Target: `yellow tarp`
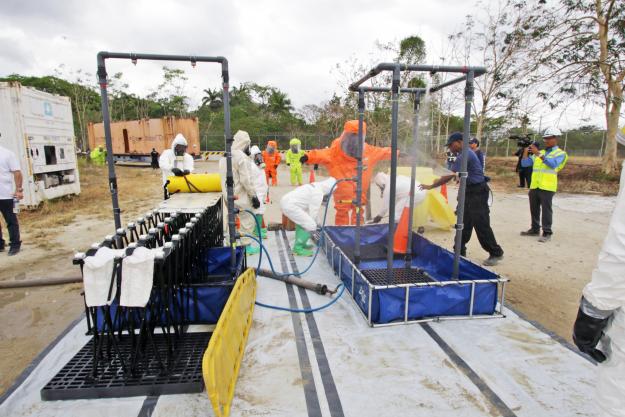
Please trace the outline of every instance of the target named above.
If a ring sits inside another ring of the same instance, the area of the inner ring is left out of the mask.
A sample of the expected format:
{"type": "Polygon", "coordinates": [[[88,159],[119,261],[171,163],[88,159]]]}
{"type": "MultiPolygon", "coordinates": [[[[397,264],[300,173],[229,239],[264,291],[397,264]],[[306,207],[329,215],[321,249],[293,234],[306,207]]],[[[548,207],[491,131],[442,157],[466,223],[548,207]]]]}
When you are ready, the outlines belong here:
{"type": "Polygon", "coordinates": [[[231,403],[233,398],[240,367],[252,321],[256,292],[256,277],[254,269],[249,268],[239,276],[220,317],[203,357],[202,366],[203,376],[208,395],[217,417],[229,417],[231,403]]]}
{"type": "Polygon", "coordinates": [[[195,193],[199,192],[203,193],[208,192],[221,192],[221,178],[219,174],[215,173],[207,173],[205,174],[191,174],[184,176],[172,176],[168,177],[169,183],[167,186],[168,192],[172,194],[180,192],[185,193],[195,193]]]}
{"type": "MultiPolygon", "coordinates": [[[[446,229],[452,228],[456,221],[456,217],[454,212],[440,192],[440,188],[427,191],[425,200],[414,208],[413,221],[413,229],[426,225],[431,219],[439,228],[446,229]]],[[[440,177],[435,175],[432,168],[428,167],[416,167],[416,180],[422,184],[431,184],[440,177]]],[[[411,176],[411,167],[397,167],[397,174],[409,177],[411,176]]]]}

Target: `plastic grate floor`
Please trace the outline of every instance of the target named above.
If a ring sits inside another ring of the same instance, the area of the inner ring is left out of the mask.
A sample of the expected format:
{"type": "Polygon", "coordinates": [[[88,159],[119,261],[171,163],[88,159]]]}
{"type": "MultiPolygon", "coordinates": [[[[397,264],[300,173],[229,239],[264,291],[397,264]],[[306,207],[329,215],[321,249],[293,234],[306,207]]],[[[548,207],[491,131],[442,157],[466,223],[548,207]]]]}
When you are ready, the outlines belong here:
{"type": "MultiPolygon", "coordinates": [[[[212,333],[186,333],[178,343],[176,351],[177,355],[172,361],[169,372],[162,371],[149,344],[146,350],[149,356],[147,368],[142,360],[136,375],[124,375],[119,359],[114,359],[110,364],[100,365],[97,378],[92,378],[93,354],[93,338],[86,344],[41,391],[41,398],[45,401],[125,397],[189,393],[197,393],[202,391],[204,386],[202,376],[202,358],[212,333]]],[[[131,339],[129,335],[123,335],[119,344],[120,350],[127,365],[131,350],[131,339]]],[[[167,348],[166,339],[163,334],[155,334],[153,338],[163,362],[166,357],[167,348]]]]}
{"type": "Polygon", "coordinates": [[[419,283],[436,282],[427,273],[420,269],[408,268],[394,268],[392,274],[390,281],[387,276],[387,268],[383,269],[375,269],[363,270],[362,273],[369,282],[374,285],[389,285],[410,284],[419,283]]]}

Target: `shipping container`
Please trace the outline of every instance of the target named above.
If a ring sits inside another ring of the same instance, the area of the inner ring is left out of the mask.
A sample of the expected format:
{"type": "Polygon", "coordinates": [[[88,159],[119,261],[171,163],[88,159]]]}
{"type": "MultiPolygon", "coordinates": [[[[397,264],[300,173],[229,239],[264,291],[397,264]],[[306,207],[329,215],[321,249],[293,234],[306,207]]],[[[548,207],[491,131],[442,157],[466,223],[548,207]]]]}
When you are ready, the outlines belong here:
{"type": "Polygon", "coordinates": [[[31,88],[22,86],[17,82],[0,82],[0,145],[14,152],[19,160],[23,177],[24,198],[20,203],[30,208],[36,206],[42,201],[67,195],[80,193],[80,185],[76,154],[73,122],[70,98],[47,93],[31,88]]]}
{"type": "MultiPolygon", "coordinates": [[[[164,117],[157,119],[146,119],[112,122],[111,129],[113,152],[116,161],[140,161],[149,162],[149,155],[153,148],[160,154],[166,149],[170,148],[173,138],[179,133],[184,135],[188,144],[187,152],[196,157],[200,155],[199,127],[198,118],[186,118],[164,117]]],[[[94,149],[98,146],[105,146],[104,128],[103,123],[88,123],[88,139],[90,150],[94,149]]]]}

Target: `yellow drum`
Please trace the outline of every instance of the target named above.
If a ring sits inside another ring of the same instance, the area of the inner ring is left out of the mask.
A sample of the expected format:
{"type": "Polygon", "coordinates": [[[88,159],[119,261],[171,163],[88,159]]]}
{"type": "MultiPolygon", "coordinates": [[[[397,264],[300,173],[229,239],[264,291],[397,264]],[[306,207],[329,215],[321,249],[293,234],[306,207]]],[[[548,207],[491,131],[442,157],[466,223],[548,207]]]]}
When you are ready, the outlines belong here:
{"type": "Polygon", "coordinates": [[[183,193],[196,193],[217,192],[221,192],[221,178],[219,174],[215,173],[205,174],[191,174],[184,176],[171,176],[168,178],[169,182],[167,186],[168,192],[171,194],[182,192],[183,193]]]}

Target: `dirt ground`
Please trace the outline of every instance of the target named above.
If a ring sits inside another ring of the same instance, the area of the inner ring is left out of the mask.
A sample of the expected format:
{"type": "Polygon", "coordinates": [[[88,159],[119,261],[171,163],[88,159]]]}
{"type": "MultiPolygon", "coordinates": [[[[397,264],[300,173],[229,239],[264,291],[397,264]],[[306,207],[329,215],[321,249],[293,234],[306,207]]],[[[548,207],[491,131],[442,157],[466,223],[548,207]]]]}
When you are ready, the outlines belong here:
{"type": "MultiPolygon", "coordinates": [[[[558,194],[554,200],[554,236],[552,242],[541,244],[534,238],[520,237],[519,232],[528,228],[530,220],[526,191],[515,188],[513,160],[503,160],[493,164],[490,174],[499,176],[494,183],[494,203],[491,209],[492,224],[497,238],[505,252],[504,261],[493,269],[512,280],[505,294],[508,302],[516,309],[563,337],[569,339],[582,288],[588,282],[606,231],[615,199],[610,196],[558,194]],[[510,163],[512,175],[505,170],[510,163]]],[[[70,263],[74,253],[88,248],[91,244],[114,232],[105,167],[81,166],[82,193],[80,197],[49,204],[37,211],[20,213],[20,219],[24,244],[19,256],[10,258],[0,253],[0,280],[17,280],[48,277],[79,277],[79,269],[70,263]]],[[[5,391],[28,364],[83,311],[80,283],[59,286],[0,291],[0,315],[3,319],[0,325],[0,392],[5,391]]],[[[119,167],[118,171],[123,225],[142,213],[156,206],[161,199],[160,172],[145,168],[119,167]]],[[[279,173],[280,186],[270,188],[271,201],[266,216],[266,222],[280,222],[279,197],[289,190],[287,167],[281,166],[279,173]]],[[[447,248],[453,245],[452,231],[438,230],[432,226],[426,228],[426,237],[447,248]]],[[[468,257],[481,262],[487,255],[474,237],[468,245],[468,257]]],[[[198,172],[215,172],[217,163],[197,163],[198,172]]],[[[374,215],[379,203],[379,194],[373,192],[372,203],[374,215]]],[[[455,188],[450,186],[450,201],[455,201],[455,188]]],[[[606,178],[610,191],[615,181],[606,178]]],[[[306,171],[305,182],[309,179],[306,171]]]]}

